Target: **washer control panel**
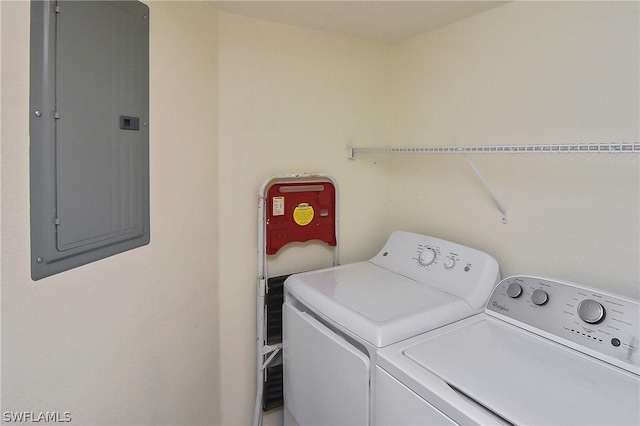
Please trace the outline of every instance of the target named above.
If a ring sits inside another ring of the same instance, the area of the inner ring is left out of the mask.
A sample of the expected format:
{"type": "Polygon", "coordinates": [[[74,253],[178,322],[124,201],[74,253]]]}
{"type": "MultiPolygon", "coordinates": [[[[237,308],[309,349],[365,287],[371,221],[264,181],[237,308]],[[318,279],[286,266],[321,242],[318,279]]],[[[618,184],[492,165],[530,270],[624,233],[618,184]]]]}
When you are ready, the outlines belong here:
{"type": "Polygon", "coordinates": [[[382,249],[370,262],[389,270],[429,286],[466,300],[473,309],[479,311],[483,309],[491,292],[500,279],[500,273],[497,261],[490,255],[478,250],[452,242],[425,235],[401,231],[394,231],[382,249]]]}
{"type": "Polygon", "coordinates": [[[640,301],[604,292],[576,284],[549,279],[529,276],[513,276],[504,279],[495,288],[487,304],[485,312],[490,315],[526,329],[540,335],[625,369],[636,374],[640,374],[640,301]]]}

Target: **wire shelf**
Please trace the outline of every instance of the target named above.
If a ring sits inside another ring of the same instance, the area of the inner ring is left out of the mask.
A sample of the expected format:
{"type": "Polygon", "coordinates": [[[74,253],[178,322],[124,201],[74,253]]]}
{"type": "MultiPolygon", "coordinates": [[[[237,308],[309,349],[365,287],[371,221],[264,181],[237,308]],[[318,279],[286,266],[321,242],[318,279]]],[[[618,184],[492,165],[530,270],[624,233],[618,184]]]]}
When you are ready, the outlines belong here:
{"type": "Polygon", "coordinates": [[[355,158],[356,154],[361,153],[386,153],[409,154],[459,154],[494,153],[519,154],[523,153],[544,154],[565,153],[570,154],[597,153],[612,154],[635,153],[640,153],[640,143],[636,142],[628,143],[594,143],[572,144],[545,144],[511,145],[449,146],[434,147],[430,146],[412,147],[349,147],[349,158],[355,158]]]}
{"type": "Polygon", "coordinates": [[[402,154],[462,154],[501,213],[501,220],[503,224],[508,224],[508,216],[506,210],[495,195],[482,175],[471,159],[467,154],[563,154],[617,154],[640,153],[640,142],[630,142],[628,143],[600,143],[554,144],[505,145],[451,146],[431,147],[433,146],[409,147],[348,147],[348,157],[354,160],[357,153],[370,153],[377,154],[381,153],[402,154]]]}

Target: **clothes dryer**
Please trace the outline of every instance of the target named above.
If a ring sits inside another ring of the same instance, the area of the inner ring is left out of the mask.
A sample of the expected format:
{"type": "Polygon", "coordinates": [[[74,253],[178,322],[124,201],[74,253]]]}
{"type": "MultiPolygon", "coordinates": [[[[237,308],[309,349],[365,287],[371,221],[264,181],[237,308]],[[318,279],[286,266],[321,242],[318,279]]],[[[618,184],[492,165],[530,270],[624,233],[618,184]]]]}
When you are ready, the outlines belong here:
{"type": "Polygon", "coordinates": [[[475,249],[433,237],[396,230],[390,237],[380,252],[371,260],[293,275],[285,281],[285,302],[283,306],[283,347],[285,424],[316,425],[365,425],[371,422],[372,398],[375,386],[376,353],[379,349],[481,312],[487,299],[500,277],[498,262],[491,256],[475,249]]]}

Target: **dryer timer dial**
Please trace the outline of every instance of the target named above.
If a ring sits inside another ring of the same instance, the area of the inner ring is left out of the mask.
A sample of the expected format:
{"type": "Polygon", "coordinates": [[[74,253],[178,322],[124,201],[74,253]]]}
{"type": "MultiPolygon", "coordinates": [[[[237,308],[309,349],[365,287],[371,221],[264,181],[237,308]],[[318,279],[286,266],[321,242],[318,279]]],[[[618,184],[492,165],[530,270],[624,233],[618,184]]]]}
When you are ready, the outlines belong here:
{"type": "Polygon", "coordinates": [[[444,266],[446,269],[450,269],[454,267],[456,263],[456,258],[452,256],[447,256],[444,260],[444,266]]]}
{"type": "Polygon", "coordinates": [[[434,249],[430,247],[425,247],[419,255],[418,259],[418,263],[423,266],[428,266],[432,264],[436,259],[437,254],[435,250],[436,249],[434,249]]]}

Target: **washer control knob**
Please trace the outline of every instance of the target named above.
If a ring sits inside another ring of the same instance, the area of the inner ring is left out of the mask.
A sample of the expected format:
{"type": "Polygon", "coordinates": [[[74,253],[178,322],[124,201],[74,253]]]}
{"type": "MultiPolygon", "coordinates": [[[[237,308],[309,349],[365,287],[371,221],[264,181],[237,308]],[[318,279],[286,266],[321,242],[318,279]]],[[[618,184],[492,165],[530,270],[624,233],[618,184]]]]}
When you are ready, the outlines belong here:
{"type": "Polygon", "coordinates": [[[455,258],[451,256],[447,256],[444,260],[444,266],[446,269],[450,269],[454,267],[456,262],[456,260],[455,258]]]}
{"type": "Polygon", "coordinates": [[[418,259],[418,263],[423,266],[428,266],[432,264],[435,260],[436,258],[436,250],[430,247],[425,247],[419,255],[418,259]]]}
{"type": "Polygon", "coordinates": [[[548,293],[546,291],[539,289],[537,289],[533,291],[531,298],[532,303],[539,306],[543,305],[547,303],[549,299],[548,293]]]}
{"type": "Polygon", "coordinates": [[[509,284],[506,290],[508,296],[512,298],[516,298],[520,296],[522,293],[522,288],[520,284],[514,282],[509,284]]]}
{"type": "Polygon", "coordinates": [[[603,306],[598,302],[592,299],[585,299],[578,305],[577,310],[579,317],[584,321],[590,324],[595,324],[600,322],[604,319],[605,315],[605,311],[603,306]]]}

